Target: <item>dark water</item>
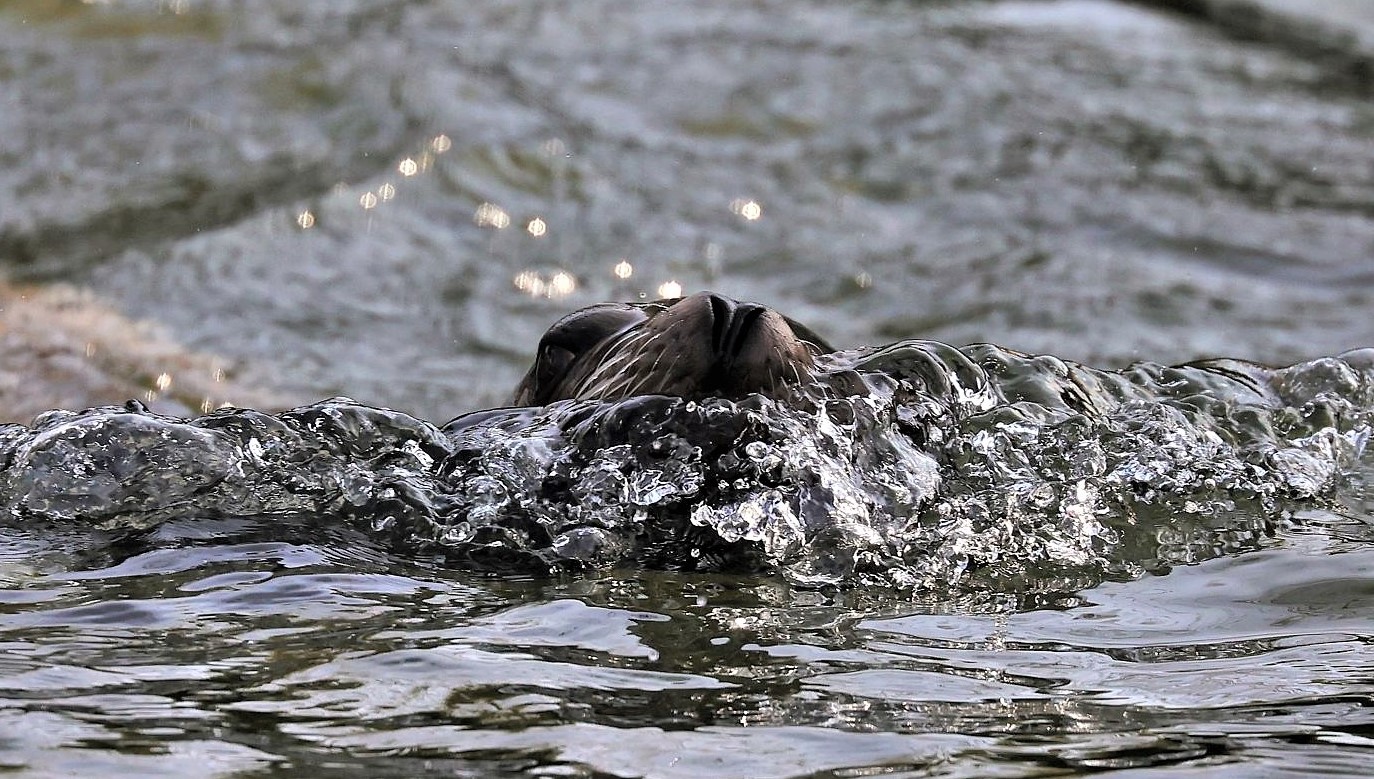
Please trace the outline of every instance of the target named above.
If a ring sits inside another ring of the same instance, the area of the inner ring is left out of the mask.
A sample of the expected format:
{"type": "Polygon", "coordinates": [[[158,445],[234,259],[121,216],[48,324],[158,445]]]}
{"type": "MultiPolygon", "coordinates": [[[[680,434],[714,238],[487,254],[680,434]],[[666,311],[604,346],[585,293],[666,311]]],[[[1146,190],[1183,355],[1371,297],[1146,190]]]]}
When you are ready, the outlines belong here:
{"type": "Polygon", "coordinates": [[[1327,528],[1282,531],[1266,550],[1030,604],[1011,596],[979,595],[899,602],[854,594],[829,598],[762,579],[637,572],[544,583],[472,577],[324,544],[252,544],[146,555],[119,567],[80,574],[32,572],[6,594],[4,760],[25,775],[420,775],[763,776],[836,775],[1037,776],[1120,768],[1162,776],[1363,774],[1370,748],[1370,678],[1368,558],[1351,552],[1370,541],[1331,517],[1327,528]]]}
{"type": "Polygon", "coordinates": [[[1345,70],[1137,4],[1079,0],[942,3],[512,3],[20,2],[0,6],[0,183],[0,258],[9,277],[76,282],[199,349],[252,361],[305,401],[342,393],[413,417],[335,402],[281,417],[189,424],[131,412],[45,418],[49,449],[8,427],[0,560],[0,764],[19,775],[738,776],[1365,775],[1374,751],[1374,476],[1360,430],[1371,402],[1329,356],[1374,343],[1374,108],[1345,70]],[[1057,362],[1022,366],[1024,405],[979,416],[980,395],[927,386],[943,403],[826,408],[823,416],[714,406],[737,458],[723,464],[677,450],[613,449],[633,428],[601,416],[570,442],[548,434],[551,417],[520,416],[444,433],[430,423],[503,402],[547,323],[584,302],[650,295],[669,282],[767,301],[844,347],[916,337],[997,344],[1112,367],[1222,355],[1304,366],[1287,394],[1145,370],[1145,401],[1087,408],[1053,401],[1057,362]],[[634,506],[679,544],[636,546],[634,506]],[[569,482],[548,501],[528,479],[550,467],[569,482]],[[46,476],[16,485],[30,458],[46,451],[46,476]],[[750,477],[730,493],[721,467],[750,477]],[[489,535],[519,514],[521,534],[489,535]]]}

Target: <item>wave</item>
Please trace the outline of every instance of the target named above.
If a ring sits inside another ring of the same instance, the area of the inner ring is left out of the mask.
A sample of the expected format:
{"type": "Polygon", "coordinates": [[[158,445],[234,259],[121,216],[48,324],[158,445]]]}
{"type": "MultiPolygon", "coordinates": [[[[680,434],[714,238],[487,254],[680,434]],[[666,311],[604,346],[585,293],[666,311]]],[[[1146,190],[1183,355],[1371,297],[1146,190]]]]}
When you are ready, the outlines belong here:
{"type": "Polygon", "coordinates": [[[878,585],[922,589],[977,582],[1014,589],[1119,576],[1261,546],[1272,527],[1298,506],[1333,501],[1364,454],[1374,407],[1374,348],[1274,369],[1230,359],[1102,372],[1048,356],[1030,356],[987,344],[958,348],[932,341],[909,340],[878,348],[822,355],[810,385],[783,401],[753,395],[737,401],[644,396],[614,402],[562,401],[544,407],[483,410],[440,425],[338,397],[278,414],[228,408],[190,420],[158,415],[138,405],[45,413],[28,426],[0,426],[0,524],[98,529],[127,540],[171,520],[244,517],[269,520],[282,532],[308,533],[320,524],[345,523],[400,550],[476,569],[554,572],[636,565],[677,570],[767,570],[805,587],[878,585]]]}

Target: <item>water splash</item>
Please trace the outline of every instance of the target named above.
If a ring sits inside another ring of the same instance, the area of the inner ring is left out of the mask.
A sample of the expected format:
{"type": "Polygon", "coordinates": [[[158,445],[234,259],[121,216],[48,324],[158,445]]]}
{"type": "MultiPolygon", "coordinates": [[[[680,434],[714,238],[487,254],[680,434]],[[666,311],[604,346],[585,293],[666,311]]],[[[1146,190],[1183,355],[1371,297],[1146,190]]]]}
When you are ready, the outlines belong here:
{"type": "Polygon", "coordinates": [[[1121,372],[1104,372],[984,345],[958,349],[934,342],[906,341],[879,349],[837,353],[821,359],[814,383],[786,403],[757,396],[735,401],[644,396],[613,403],[564,401],[542,408],[495,409],[461,417],[440,428],[413,417],[337,398],[276,415],[231,408],[189,421],[160,416],[137,406],[45,414],[31,426],[0,427],[0,507],[6,522],[74,523],[134,533],[178,517],[295,516],[342,519],[406,549],[438,554],[459,565],[551,571],[632,564],[679,569],[762,569],[806,586],[867,583],[916,589],[978,579],[1025,587],[1044,574],[1102,576],[1198,559],[1262,543],[1265,531],[1289,506],[1329,498],[1364,452],[1374,400],[1374,349],[1272,371],[1232,360],[1171,367],[1143,363],[1121,372]]]}

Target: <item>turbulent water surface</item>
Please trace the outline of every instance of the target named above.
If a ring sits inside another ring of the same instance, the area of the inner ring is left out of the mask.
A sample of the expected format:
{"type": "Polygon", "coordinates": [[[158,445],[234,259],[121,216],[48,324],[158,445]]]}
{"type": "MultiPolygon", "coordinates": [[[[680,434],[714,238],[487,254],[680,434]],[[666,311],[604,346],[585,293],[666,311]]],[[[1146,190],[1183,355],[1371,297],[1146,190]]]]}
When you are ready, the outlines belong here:
{"type": "Polygon", "coordinates": [[[1323,761],[1363,744],[1359,719],[1307,719],[1305,700],[1346,713],[1367,694],[1368,642],[1331,625],[1359,619],[1361,554],[1337,564],[1338,577],[1274,593],[1282,621],[1236,633],[1231,623],[1177,626],[1167,601],[1102,608],[1100,594],[1190,565],[1227,594],[1259,585],[1237,553],[1265,561],[1264,549],[1367,543],[1363,459],[1374,413],[1374,350],[1272,370],[1232,360],[1108,373],[998,349],[912,341],[823,357],[814,381],[785,403],[755,395],[739,401],[652,396],[478,412],[437,427],[406,415],[335,399],[274,416],[231,408],[189,422],[129,407],[49,413],[32,427],[1,427],[8,560],[11,717],[22,753],[48,769],[69,760],[91,772],[151,762],[166,771],[209,751],[229,770],[299,768],[340,750],[364,772],[371,756],[393,771],[510,771],[672,775],[785,775],[843,768],[931,770],[956,754],[967,771],[989,762],[1095,766],[1247,761],[1294,738],[1328,745],[1323,761]],[[1289,651],[1350,678],[1307,678],[1299,661],[1275,712],[1260,713],[1207,662],[1285,664],[1289,651]],[[77,755],[39,737],[54,717],[91,746],[108,737],[110,754],[77,755]],[[1117,646],[1136,618],[1189,636],[1117,646]],[[1222,718],[1167,715],[1171,707],[1232,694],[1222,718]],[[1043,636],[1019,636],[1014,616],[1073,615],[1043,636]],[[1200,690],[1177,692],[1166,681],[1192,667],[1200,690]],[[758,749],[790,755],[756,764],[758,749]],[[622,728],[645,737],[618,742],[622,728]]]}
{"type": "Polygon", "coordinates": [[[1374,462],[1366,444],[1373,415],[1374,112],[1354,33],[1309,53],[1252,39],[1277,25],[1240,13],[1241,34],[1139,3],[1086,0],[971,2],[287,2],[280,0],[17,1],[0,6],[0,184],[0,261],[11,280],[68,281],[197,349],[250,364],[301,407],[165,416],[190,385],[168,367],[148,366],[141,403],[56,411],[0,430],[0,767],[21,776],[1053,776],[1087,772],[1158,776],[1366,776],[1374,748],[1374,462]],[[674,284],[766,301],[841,347],[798,398],[688,401],[663,397],[476,412],[503,404],[548,323],[585,302],[666,295],[674,284]]]}

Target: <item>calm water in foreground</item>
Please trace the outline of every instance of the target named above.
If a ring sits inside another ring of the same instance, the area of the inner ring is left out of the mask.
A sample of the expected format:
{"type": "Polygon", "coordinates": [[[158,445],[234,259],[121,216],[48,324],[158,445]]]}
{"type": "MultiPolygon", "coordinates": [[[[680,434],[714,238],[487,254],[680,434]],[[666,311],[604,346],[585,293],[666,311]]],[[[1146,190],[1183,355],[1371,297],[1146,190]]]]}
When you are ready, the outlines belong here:
{"type": "Polygon", "coordinates": [[[0,763],[28,776],[732,776],[1049,776],[1084,771],[1149,771],[1149,776],[1363,776],[1374,748],[1374,544],[1368,495],[1356,492],[1341,513],[1314,511],[1280,529],[1259,550],[1119,582],[1026,595],[958,590],[913,598],[875,591],[829,594],[792,590],[775,579],[628,571],[556,581],[472,576],[373,550],[356,538],[321,538],[314,544],[259,543],[150,551],[108,568],[81,570],[42,533],[6,534],[1,549],[0,763]]]}

